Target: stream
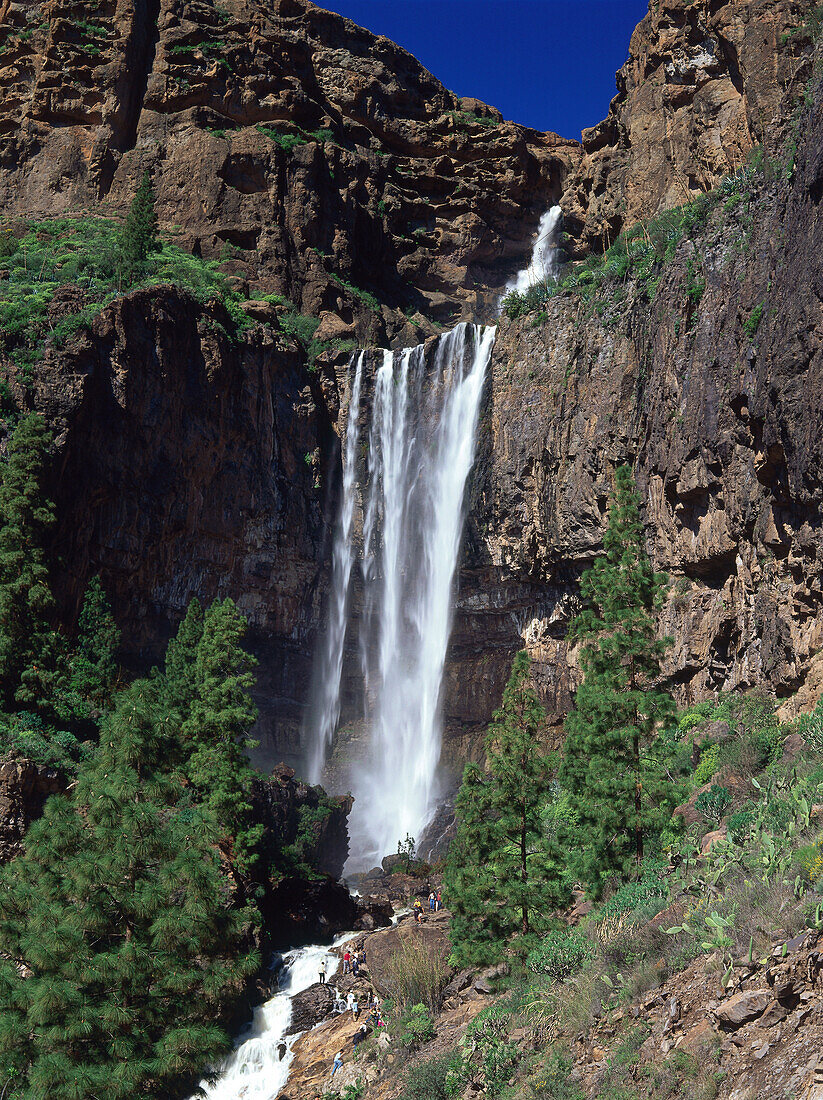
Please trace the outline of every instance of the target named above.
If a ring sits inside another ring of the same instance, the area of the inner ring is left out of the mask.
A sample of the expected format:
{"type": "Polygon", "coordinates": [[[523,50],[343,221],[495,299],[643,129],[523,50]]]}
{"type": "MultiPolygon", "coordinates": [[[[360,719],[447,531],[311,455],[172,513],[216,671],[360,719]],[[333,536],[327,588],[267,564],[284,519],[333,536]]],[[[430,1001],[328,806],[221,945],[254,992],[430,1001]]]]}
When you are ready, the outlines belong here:
{"type": "Polygon", "coordinates": [[[278,957],[282,961],[278,976],[278,992],[255,1010],[251,1024],[239,1037],[237,1047],[222,1066],[214,1083],[201,1082],[201,1087],[209,1100],[275,1100],[287,1083],[293,1058],[292,1046],[301,1032],[284,1037],[291,1021],[293,996],[318,982],[319,963],[325,958],[327,965],[327,982],[337,973],[341,959],[332,951],[356,936],[356,932],[347,932],[337,937],[330,946],[312,945],[289,951],[278,957]],[[282,1059],[278,1049],[284,1042],[286,1047],[282,1059]]]}

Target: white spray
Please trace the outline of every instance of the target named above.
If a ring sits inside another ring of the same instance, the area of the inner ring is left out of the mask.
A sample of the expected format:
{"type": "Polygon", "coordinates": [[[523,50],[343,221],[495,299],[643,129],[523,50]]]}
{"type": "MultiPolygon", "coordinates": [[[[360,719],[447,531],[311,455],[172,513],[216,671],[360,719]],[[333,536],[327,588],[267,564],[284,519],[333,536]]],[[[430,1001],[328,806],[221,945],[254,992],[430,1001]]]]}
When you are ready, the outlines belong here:
{"type": "Polygon", "coordinates": [[[562,216],[561,206],[553,206],[543,214],[539,222],[538,231],[528,266],[519,271],[515,277],[506,285],[506,291],[515,291],[523,293],[536,283],[556,278],[558,262],[557,235],[562,216]]]}
{"type": "MultiPolygon", "coordinates": [[[[368,481],[364,489],[363,560],[364,599],[361,626],[361,656],[369,745],[349,775],[356,801],[350,821],[351,867],[366,867],[393,850],[407,833],[418,839],[435,811],[442,726],[440,709],[442,678],[451,625],[451,596],[463,525],[465,485],[474,460],[476,430],[484,379],[494,342],[495,329],[463,324],[439,339],[432,364],[423,345],[397,353],[384,352],[375,376],[369,433],[368,481]]],[[[332,606],[338,606],[342,597],[335,592],[332,606]]]]}
{"type": "Polygon", "coordinates": [[[365,354],[362,350],[355,358],[344,450],[342,494],[339,525],[333,548],[331,595],[328,626],[321,652],[312,720],[315,733],[310,746],[309,774],[312,782],[319,782],[326,753],[331,744],[340,714],[340,690],[353,553],[352,525],[355,507],[357,460],[362,373],[365,354]]]}

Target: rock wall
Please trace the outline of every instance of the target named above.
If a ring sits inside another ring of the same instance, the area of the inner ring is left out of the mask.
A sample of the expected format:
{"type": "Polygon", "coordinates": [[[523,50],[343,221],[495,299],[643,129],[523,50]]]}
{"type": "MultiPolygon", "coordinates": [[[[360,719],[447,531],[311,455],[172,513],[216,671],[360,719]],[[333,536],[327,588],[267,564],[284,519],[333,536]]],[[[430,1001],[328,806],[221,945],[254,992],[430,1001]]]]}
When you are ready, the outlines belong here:
{"type": "Polygon", "coordinates": [[[401,48],[303,0],[93,0],[8,0],[0,6],[0,206],[5,216],[46,216],[78,210],[117,214],[126,208],[145,169],[152,172],[162,229],[186,248],[210,258],[229,258],[226,268],[255,294],[285,293],[307,314],[334,313],[360,342],[391,337],[415,341],[418,334],[486,309],[527,250],[540,215],[559,195],[566,172],[578,155],[578,144],[505,122],[497,111],[474,100],[459,100],[401,48]],[[376,292],[384,307],[375,315],[346,284],[376,292]]]}
{"type": "Polygon", "coordinates": [[[653,562],[673,579],[660,628],[674,639],[668,667],[683,703],[723,691],[763,687],[787,698],[809,680],[820,687],[815,661],[822,639],[823,590],[820,583],[823,402],[823,222],[819,210],[823,187],[823,96],[818,85],[815,104],[802,118],[800,156],[791,182],[754,177],[749,198],[717,203],[705,229],[682,241],[656,287],[641,280],[609,284],[591,297],[570,291],[548,300],[542,313],[500,326],[483,422],[449,687],[449,712],[460,721],[485,711],[516,646],[529,647],[552,719],[561,721],[577,678],[563,639],[581,572],[601,550],[614,467],[627,462],[636,470],[653,562]]]}
{"type": "Polygon", "coordinates": [[[335,448],[318,377],[308,372],[296,352],[278,344],[272,326],[258,325],[238,345],[226,338],[221,307],[202,307],[186,295],[166,287],[137,292],[116,301],[67,349],[49,352],[33,374],[33,401],[56,431],[56,455],[50,488],[58,504],[53,551],[55,587],[66,621],[75,619],[89,577],[100,572],[123,633],[123,660],[140,672],[158,660],[190,600],[233,596],[250,623],[250,643],[260,660],[257,694],[261,756],[269,765],[296,751],[311,663],[311,634],[319,614],[325,551],[322,491],[309,458],[335,448]]]}
{"type": "Polygon", "coordinates": [[[44,803],[50,795],[64,792],[67,788],[67,778],[59,770],[38,765],[27,759],[4,755],[0,760],[0,865],[19,855],[25,833],[30,823],[41,815],[44,803]]]}
{"type": "Polygon", "coordinates": [[[787,139],[797,91],[810,75],[810,36],[804,24],[813,6],[806,0],[655,0],[631,38],[628,61],[617,74],[617,92],[605,120],[582,133],[583,157],[566,182],[562,201],[573,255],[609,247],[622,229],[665,209],[682,204],[747,163],[755,146],[762,145],[766,158],[776,155],[787,139]]]}

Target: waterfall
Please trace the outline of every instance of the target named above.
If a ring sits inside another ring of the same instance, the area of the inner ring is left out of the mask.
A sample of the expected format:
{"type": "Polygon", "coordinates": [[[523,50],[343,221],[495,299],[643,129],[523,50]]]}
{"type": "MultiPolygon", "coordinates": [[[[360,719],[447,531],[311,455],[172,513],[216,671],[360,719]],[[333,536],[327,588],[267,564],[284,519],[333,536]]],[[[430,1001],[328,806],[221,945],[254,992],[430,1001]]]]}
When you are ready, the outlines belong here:
{"type": "Polygon", "coordinates": [[[312,710],[314,734],[310,748],[309,773],[312,782],[319,783],[327,750],[331,744],[340,716],[340,690],[353,554],[352,526],[355,506],[357,456],[359,437],[360,398],[365,352],[359,352],[355,357],[354,377],[351,388],[343,462],[343,480],[339,526],[334,539],[329,620],[319,660],[312,710]]]}
{"type": "Polygon", "coordinates": [[[333,558],[330,621],[320,662],[330,681],[317,688],[327,719],[311,730],[312,779],[320,779],[323,759],[340,714],[339,691],[356,533],[353,518],[358,489],[363,504],[360,564],[362,583],[359,646],[367,745],[349,771],[348,782],[356,799],[350,821],[352,865],[364,868],[393,850],[407,833],[418,839],[437,807],[437,772],[441,743],[441,684],[451,625],[451,597],[463,526],[465,485],[474,460],[476,430],[484,379],[495,338],[495,328],[461,324],[438,340],[433,354],[425,344],[398,352],[384,351],[375,365],[368,429],[368,459],[360,462],[358,416],[364,361],[363,353],[355,360],[352,404],[346,433],[344,483],[339,521],[333,558]],[[341,607],[344,626],[338,629],[337,616],[341,607]]]}
{"type": "Polygon", "coordinates": [[[517,274],[506,286],[506,291],[516,291],[522,294],[534,284],[552,279],[557,275],[558,260],[557,233],[562,217],[561,206],[553,206],[542,215],[539,223],[537,235],[528,266],[520,270],[517,274]]]}

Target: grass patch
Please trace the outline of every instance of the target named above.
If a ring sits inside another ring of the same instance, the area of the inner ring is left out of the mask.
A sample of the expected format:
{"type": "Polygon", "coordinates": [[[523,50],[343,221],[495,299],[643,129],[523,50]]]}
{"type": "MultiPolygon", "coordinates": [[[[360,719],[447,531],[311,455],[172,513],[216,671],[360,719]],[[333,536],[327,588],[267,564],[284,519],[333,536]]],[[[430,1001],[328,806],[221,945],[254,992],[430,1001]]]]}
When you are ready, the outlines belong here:
{"type": "Polygon", "coordinates": [[[298,146],[312,142],[323,144],[329,142],[339,145],[334,130],[323,128],[312,131],[307,131],[300,127],[295,127],[296,132],[257,124],[256,130],[287,152],[291,152],[298,146]]]}

